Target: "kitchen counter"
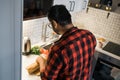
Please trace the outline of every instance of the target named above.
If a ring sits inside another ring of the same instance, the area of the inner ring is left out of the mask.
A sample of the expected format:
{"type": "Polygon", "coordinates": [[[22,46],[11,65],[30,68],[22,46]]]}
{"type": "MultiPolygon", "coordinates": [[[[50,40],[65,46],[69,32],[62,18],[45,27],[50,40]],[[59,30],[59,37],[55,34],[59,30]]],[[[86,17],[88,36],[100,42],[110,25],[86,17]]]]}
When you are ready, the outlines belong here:
{"type": "MultiPolygon", "coordinates": [[[[26,67],[35,62],[35,61],[38,56],[38,55],[31,54],[29,55],[22,55],[22,80],[41,80],[40,76],[32,75],[30,75],[27,71],[26,67]]],[[[55,38],[46,42],[42,42],[42,41],[36,44],[32,45],[32,47],[37,46],[45,46],[50,44],[58,39],[59,38],[55,38]]]]}
{"type": "Polygon", "coordinates": [[[120,69],[120,58],[119,53],[120,55],[120,48],[119,50],[120,45],[116,43],[109,41],[107,38],[97,35],[95,35],[95,36],[97,40],[97,45],[96,50],[97,54],[98,58],[97,56],[96,62],[97,60],[98,59],[107,65],[118,68],[120,69]],[[103,44],[101,48],[100,45],[98,38],[104,38],[105,40],[106,41],[101,44],[103,44]],[[112,45],[110,44],[111,42],[112,44],[112,45]],[[116,46],[117,44],[117,48],[116,46]],[[114,43],[114,46],[113,44],[114,43]]]}
{"type": "Polygon", "coordinates": [[[28,74],[27,70],[26,69],[27,66],[35,62],[35,61],[38,56],[39,55],[34,55],[30,54],[32,55],[29,55],[25,56],[27,55],[22,55],[22,80],[41,80],[40,77],[41,76],[32,75],[28,74]]]}
{"type": "MultiPolygon", "coordinates": [[[[26,69],[27,66],[34,62],[35,62],[36,58],[39,56],[37,55],[31,55],[25,56],[27,55],[22,55],[22,80],[41,80],[40,77],[40,76],[33,75],[29,75],[26,69]]],[[[114,54],[104,50],[103,49],[99,47],[99,44],[97,40],[97,44],[96,51],[100,53],[98,54],[103,54],[107,56],[102,56],[106,58],[108,56],[109,56],[117,60],[120,60],[120,56],[118,56],[114,54]]],[[[104,47],[109,41],[107,39],[103,44],[104,47]]],[[[98,38],[102,36],[95,35],[97,39],[98,38]]],[[[49,41],[49,43],[50,43],[50,42],[49,41]]],[[[38,45],[38,44],[37,43],[37,45],[38,45]]],[[[109,61],[109,58],[108,59],[109,61]]],[[[111,60],[111,59],[110,58],[110,60],[111,60]]],[[[114,61],[113,60],[113,62],[114,62],[114,61]]]]}
{"type": "MultiPolygon", "coordinates": [[[[120,60],[120,56],[114,54],[110,52],[103,50],[103,46],[104,47],[108,44],[109,40],[106,39],[106,38],[99,35],[95,35],[96,39],[100,38],[104,38],[105,39],[105,43],[104,41],[103,44],[102,48],[99,47],[99,41],[97,39],[97,43],[96,50],[97,51],[103,54],[107,55],[116,59],[120,60]]],[[[120,53],[120,52],[119,51],[119,53],[120,53]]]]}

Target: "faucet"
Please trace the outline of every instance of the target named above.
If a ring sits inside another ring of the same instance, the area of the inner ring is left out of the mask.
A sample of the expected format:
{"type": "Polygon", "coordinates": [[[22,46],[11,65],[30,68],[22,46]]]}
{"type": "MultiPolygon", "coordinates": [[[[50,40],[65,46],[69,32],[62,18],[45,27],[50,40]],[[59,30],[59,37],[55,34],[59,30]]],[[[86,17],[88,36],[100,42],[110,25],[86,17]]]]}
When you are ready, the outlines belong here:
{"type": "MultiPolygon", "coordinates": [[[[47,34],[46,35],[47,31],[47,27],[49,27],[51,30],[52,28],[50,24],[51,23],[45,23],[44,21],[42,25],[42,29],[41,40],[44,42],[46,42],[47,34]]],[[[52,36],[52,40],[54,38],[59,38],[59,34],[58,36],[54,31],[51,36],[52,36]]]]}
{"type": "Polygon", "coordinates": [[[46,31],[47,29],[45,23],[43,21],[42,26],[42,30],[41,39],[44,43],[46,40],[46,31]]]}
{"type": "Polygon", "coordinates": [[[42,26],[42,30],[41,39],[43,42],[46,42],[46,38],[47,38],[46,34],[47,28],[49,25],[49,23],[47,23],[43,22],[42,26]]]}

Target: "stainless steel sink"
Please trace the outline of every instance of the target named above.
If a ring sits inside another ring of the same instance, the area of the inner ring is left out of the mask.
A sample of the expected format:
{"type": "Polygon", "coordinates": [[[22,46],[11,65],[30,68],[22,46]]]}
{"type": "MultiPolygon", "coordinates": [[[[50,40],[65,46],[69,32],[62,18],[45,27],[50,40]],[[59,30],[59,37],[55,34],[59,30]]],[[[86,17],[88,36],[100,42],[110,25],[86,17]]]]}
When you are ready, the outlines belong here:
{"type": "Polygon", "coordinates": [[[44,47],[43,48],[48,50],[53,44],[54,43],[50,43],[50,44],[43,45],[40,47],[44,47]]]}

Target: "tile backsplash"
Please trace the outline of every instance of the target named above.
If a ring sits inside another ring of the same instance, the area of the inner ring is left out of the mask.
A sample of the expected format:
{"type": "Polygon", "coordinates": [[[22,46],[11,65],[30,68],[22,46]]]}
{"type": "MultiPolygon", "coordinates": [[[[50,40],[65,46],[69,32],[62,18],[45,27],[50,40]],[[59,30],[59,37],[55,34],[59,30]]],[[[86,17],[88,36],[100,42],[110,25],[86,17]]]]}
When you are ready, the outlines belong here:
{"type": "MultiPolygon", "coordinates": [[[[109,17],[107,19],[108,12],[106,11],[101,10],[93,8],[89,8],[88,13],[85,12],[87,11],[79,12],[72,14],[72,18],[73,22],[74,25],[80,28],[87,29],[96,34],[104,37],[111,41],[115,42],[116,43],[120,44],[120,14],[115,13],[111,12],[110,13],[109,17]]],[[[46,17],[44,18],[35,19],[31,20],[23,21],[23,36],[25,37],[29,37],[31,39],[31,43],[32,45],[40,42],[41,40],[42,34],[41,36],[42,32],[42,29],[43,23],[49,23],[48,19],[46,17]]],[[[47,41],[51,39],[52,38],[50,38],[53,32],[54,31],[50,28],[47,28],[47,32],[46,32],[47,37],[47,41]]]]}
{"type": "MultiPolygon", "coordinates": [[[[48,23],[49,23],[48,19],[46,18],[38,18],[40,19],[35,19],[24,21],[23,22],[23,37],[29,37],[31,41],[32,46],[34,44],[40,43],[38,42],[42,41],[42,27],[46,25],[48,23]]],[[[52,34],[53,30],[48,27],[47,28],[46,34],[47,33],[46,35],[48,36],[46,36],[47,38],[48,41],[48,37],[49,37],[49,39],[52,34]]]]}
{"type": "Polygon", "coordinates": [[[120,14],[115,13],[111,12],[110,13],[109,17],[107,19],[107,16],[109,12],[102,10],[93,8],[89,8],[88,13],[86,13],[86,11],[75,13],[74,13],[73,17],[72,15],[74,25],[78,26],[80,28],[87,29],[96,34],[104,37],[111,41],[115,42],[116,43],[120,44],[120,14]]]}

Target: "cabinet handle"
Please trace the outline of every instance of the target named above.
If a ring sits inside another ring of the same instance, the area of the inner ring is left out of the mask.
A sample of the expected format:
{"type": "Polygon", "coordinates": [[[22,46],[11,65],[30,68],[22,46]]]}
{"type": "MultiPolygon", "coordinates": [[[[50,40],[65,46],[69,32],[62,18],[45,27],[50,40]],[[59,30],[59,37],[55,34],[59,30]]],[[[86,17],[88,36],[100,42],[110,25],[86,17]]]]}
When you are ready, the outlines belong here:
{"type": "Polygon", "coordinates": [[[71,10],[72,6],[72,1],[69,1],[70,5],[70,7],[69,11],[73,11],[71,10]]]}
{"type": "Polygon", "coordinates": [[[86,7],[87,1],[86,0],[84,1],[84,5],[83,9],[87,8],[86,7]]]}
{"type": "Polygon", "coordinates": [[[74,11],[75,3],[75,1],[72,1],[73,5],[72,7],[72,11],[74,11]]]}
{"type": "Polygon", "coordinates": [[[110,15],[110,12],[108,12],[107,16],[107,20],[110,15]]]}
{"type": "Polygon", "coordinates": [[[75,3],[75,1],[69,1],[70,5],[70,10],[68,11],[74,11],[75,3]]]}

